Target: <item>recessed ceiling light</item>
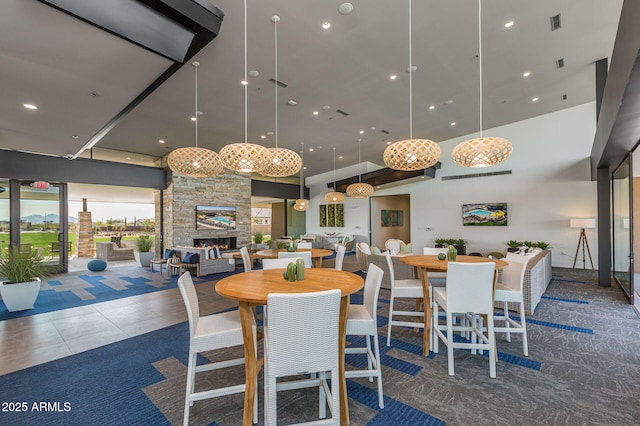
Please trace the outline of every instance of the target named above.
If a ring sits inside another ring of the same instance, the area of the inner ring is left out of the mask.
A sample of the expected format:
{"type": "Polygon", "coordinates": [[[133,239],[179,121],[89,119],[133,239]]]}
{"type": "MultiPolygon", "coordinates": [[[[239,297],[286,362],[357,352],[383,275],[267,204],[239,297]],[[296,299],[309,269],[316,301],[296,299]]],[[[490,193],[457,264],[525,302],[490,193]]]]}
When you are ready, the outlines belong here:
{"type": "Polygon", "coordinates": [[[397,77],[397,75],[395,74],[391,74],[389,78],[392,80],[395,80],[397,77]]]}
{"type": "Polygon", "coordinates": [[[364,134],[366,132],[364,130],[360,130],[359,132],[360,134],[364,134]]]}
{"type": "Polygon", "coordinates": [[[342,159],[343,157],[344,156],[339,156],[338,159],[342,159]]]}
{"type": "Polygon", "coordinates": [[[126,157],[126,160],[131,160],[131,157],[126,157]]]}
{"type": "Polygon", "coordinates": [[[289,99],[287,102],[288,105],[294,106],[298,104],[298,102],[297,101],[293,99],[289,99]]]}
{"type": "Polygon", "coordinates": [[[533,99],[532,97],[532,102],[536,102],[540,99],[538,97],[534,97],[533,99]]]}
{"type": "Polygon", "coordinates": [[[450,105],[455,101],[452,100],[449,100],[445,101],[445,104],[450,105]]]}
{"type": "Polygon", "coordinates": [[[165,142],[165,140],[161,139],[160,138],[158,142],[161,144],[164,144],[165,142]]]}
{"type": "Polygon", "coordinates": [[[514,21],[508,21],[510,22],[506,22],[504,25],[505,28],[509,28],[513,26],[514,25],[514,21]]]}
{"type": "Polygon", "coordinates": [[[319,116],[319,112],[317,111],[313,111],[313,115],[317,116],[318,114],[319,116]]]}
{"type": "Polygon", "coordinates": [[[302,168],[305,170],[308,168],[305,166],[302,168]]]}
{"type": "Polygon", "coordinates": [[[312,152],[314,151],[314,148],[309,148],[309,151],[312,152]]]}
{"type": "Polygon", "coordinates": [[[391,144],[391,141],[387,141],[386,144],[389,145],[391,144]]]}
{"type": "Polygon", "coordinates": [[[429,108],[429,110],[434,110],[435,108],[435,106],[434,105],[430,105],[429,108]]]}
{"type": "Polygon", "coordinates": [[[352,3],[346,2],[344,3],[343,3],[339,6],[338,10],[340,14],[345,15],[350,14],[353,10],[354,7],[352,3]]]}
{"type": "Polygon", "coordinates": [[[261,139],[266,139],[266,135],[261,135],[261,139]]]}
{"type": "Polygon", "coordinates": [[[31,104],[27,103],[26,103],[22,105],[24,106],[23,107],[27,109],[36,110],[38,109],[36,105],[31,104]]]}
{"type": "Polygon", "coordinates": [[[74,139],[78,139],[79,137],[79,135],[72,135],[73,140],[74,139]]]}
{"type": "Polygon", "coordinates": [[[326,30],[330,28],[331,27],[331,23],[329,22],[325,22],[322,24],[322,28],[326,30]]]}
{"type": "Polygon", "coordinates": [[[456,122],[451,122],[450,124],[451,126],[455,126],[456,124],[456,122]]]}
{"type": "Polygon", "coordinates": [[[321,108],[324,110],[329,110],[331,107],[328,105],[326,105],[321,108]]]}
{"type": "Polygon", "coordinates": [[[528,72],[524,72],[523,74],[523,78],[524,76],[525,78],[530,76],[531,74],[531,73],[527,71],[528,72]]]}
{"type": "Polygon", "coordinates": [[[192,121],[196,121],[196,117],[195,116],[191,116],[193,117],[190,117],[191,122],[192,121]]]}
{"type": "Polygon", "coordinates": [[[241,84],[244,85],[248,85],[248,81],[244,80],[241,80],[241,84]]]}

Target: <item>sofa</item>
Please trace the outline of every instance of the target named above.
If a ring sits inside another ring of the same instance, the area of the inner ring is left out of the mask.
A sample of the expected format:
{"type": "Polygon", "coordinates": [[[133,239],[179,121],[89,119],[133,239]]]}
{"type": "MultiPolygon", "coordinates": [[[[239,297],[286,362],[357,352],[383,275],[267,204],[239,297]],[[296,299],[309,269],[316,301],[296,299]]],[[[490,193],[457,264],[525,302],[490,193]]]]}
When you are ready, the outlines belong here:
{"type": "Polygon", "coordinates": [[[134,247],[127,247],[123,241],[123,247],[119,247],[116,243],[110,242],[96,242],[96,258],[101,259],[108,261],[125,260],[134,260],[134,247]]]}
{"type": "Polygon", "coordinates": [[[235,260],[232,258],[207,259],[206,256],[205,251],[211,248],[190,247],[182,246],[176,246],[167,248],[174,250],[179,258],[182,259],[187,252],[194,253],[198,253],[200,266],[199,271],[200,275],[206,275],[225,272],[235,272],[235,260]]]}

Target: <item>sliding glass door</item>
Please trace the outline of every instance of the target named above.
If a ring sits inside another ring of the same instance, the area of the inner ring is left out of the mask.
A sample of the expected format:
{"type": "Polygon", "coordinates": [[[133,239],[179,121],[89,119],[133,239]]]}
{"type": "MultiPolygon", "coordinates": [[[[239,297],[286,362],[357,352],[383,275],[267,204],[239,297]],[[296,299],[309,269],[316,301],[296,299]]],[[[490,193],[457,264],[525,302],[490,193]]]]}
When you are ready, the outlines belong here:
{"type": "Polygon", "coordinates": [[[631,169],[632,171],[631,156],[627,157],[614,172],[612,178],[612,233],[613,257],[612,261],[613,277],[620,286],[632,305],[633,304],[634,286],[633,278],[634,274],[633,260],[632,239],[633,231],[632,192],[631,169]]]}

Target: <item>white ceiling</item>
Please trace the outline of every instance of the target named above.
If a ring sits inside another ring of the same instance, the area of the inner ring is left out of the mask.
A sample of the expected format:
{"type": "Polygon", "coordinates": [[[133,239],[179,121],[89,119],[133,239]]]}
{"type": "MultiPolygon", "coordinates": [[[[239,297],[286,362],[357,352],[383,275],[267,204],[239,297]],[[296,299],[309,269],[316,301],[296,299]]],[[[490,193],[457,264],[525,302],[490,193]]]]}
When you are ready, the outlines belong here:
{"type": "MultiPolygon", "coordinates": [[[[274,76],[274,26],[270,17],[280,15],[278,79],[289,86],[278,90],[278,115],[279,145],[296,150],[305,142],[305,162],[308,176],[333,169],[333,147],[337,147],[337,168],[357,163],[357,140],[362,137],[362,160],[380,164],[386,144],[409,136],[408,1],[353,0],[354,10],[349,16],[338,13],[339,1],[315,0],[248,0],[248,70],[258,70],[260,76],[249,79],[248,108],[248,140],[274,147],[274,137],[259,139],[275,128],[275,90],[269,79],[274,76]],[[325,32],[320,24],[331,21],[331,29],[325,32]],[[288,99],[298,100],[298,106],[286,105],[288,99]],[[399,76],[394,82],[388,78],[393,72],[399,76]],[[337,108],[351,115],[339,115],[337,108]]],[[[0,147],[59,156],[77,153],[87,141],[169,65],[169,61],[86,24],[35,0],[3,0],[0,24],[0,147]],[[37,112],[23,109],[25,101],[39,105],[37,112]]],[[[483,5],[483,48],[484,128],[491,128],[595,100],[595,61],[611,56],[622,0],[484,0],[483,5]],[[551,32],[549,17],[561,13],[562,29],[551,32]],[[557,70],[555,61],[563,57],[566,67],[557,70]],[[516,23],[508,30],[503,26],[510,19],[516,23]]],[[[477,2],[473,0],[417,0],[413,2],[413,64],[419,68],[413,75],[413,136],[441,141],[479,131],[477,2]]],[[[218,151],[225,144],[244,141],[243,34],[243,2],[238,0],[210,0],[225,13],[219,36],[193,58],[199,61],[199,110],[203,112],[199,125],[199,145],[218,151]]],[[[136,161],[130,153],[156,157],[165,155],[173,149],[194,144],[194,77],[193,68],[188,63],[138,106],[97,144],[122,161],[136,161]]]]}

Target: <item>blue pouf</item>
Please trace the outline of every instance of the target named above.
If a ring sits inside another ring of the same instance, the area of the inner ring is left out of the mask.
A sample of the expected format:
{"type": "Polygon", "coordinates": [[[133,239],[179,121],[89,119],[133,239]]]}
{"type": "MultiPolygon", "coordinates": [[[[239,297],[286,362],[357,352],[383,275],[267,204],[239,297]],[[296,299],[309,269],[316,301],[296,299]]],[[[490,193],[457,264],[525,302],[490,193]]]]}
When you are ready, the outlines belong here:
{"type": "Polygon", "coordinates": [[[105,260],[101,259],[94,259],[90,261],[89,261],[87,265],[88,270],[94,272],[101,271],[105,270],[107,266],[107,262],[105,260]]]}

